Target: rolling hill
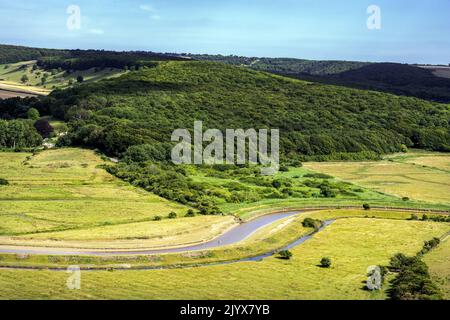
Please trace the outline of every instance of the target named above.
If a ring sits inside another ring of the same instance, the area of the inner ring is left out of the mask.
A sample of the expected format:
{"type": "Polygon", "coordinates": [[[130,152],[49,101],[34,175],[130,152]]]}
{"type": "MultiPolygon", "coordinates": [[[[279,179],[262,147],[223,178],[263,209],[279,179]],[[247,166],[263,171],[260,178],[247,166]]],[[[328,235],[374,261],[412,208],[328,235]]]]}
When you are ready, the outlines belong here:
{"type": "Polygon", "coordinates": [[[411,96],[423,99],[445,103],[450,103],[450,79],[448,79],[447,69],[441,66],[421,66],[396,63],[376,63],[345,61],[321,61],[287,58],[253,58],[234,56],[210,55],[189,55],[189,57],[200,60],[221,62],[233,65],[245,66],[252,69],[274,73],[299,79],[321,83],[392,93],[398,95],[411,96]]]}
{"type": "Polygon", "coordinates": [[[338,159],[344,154],[356,154],[368,156],[398,151],[407,146],[449,152],[449,127],[450,113],[448,105],[433,103],[418,99],[301,81],[219,63],[193,61],[189,62],[159,62],[158,67],[141,69],[118,78],[80,86],[64,91],[55,91],[41,107],[42,114],[49,113],[73,122],[67,143],[96,147],[114,155],[121,155],[129,146],[150,143],[166,148],[173,130],[179,128],[193,128],[194,120],[203,120],[204,127],[221,129],[232,128],[280,128],[283,155],[289,156],[303,155],[304,157],[333,156],[338,159]]]}
{"type": "Polygon", "coordinates": [[[195,120],[203,120],[205,127],[222,129],[231,128],[279,128],[282,133],[282,152],[285,157],[314,160],[341,159],[376,159],[378,155],[403,150],[405,146],[440,151],[450,151],[449,106],[408,97],[400,97],[368,89],[432,98],[440,94],[443,100],[448,93],[446,79],[434,76],[430,70],[399,64],[377,64],[340,61],[313,61],[293,59],[279,59],[212,56],[181,56],[148,52],[126,52],[36,49],[10,46],[0,46],[0,62],[11,61],[16,54],[16,59],[33,58],[38,60],[4,65],[2,76],[18,83],[24,75],[28,77],[28,85],[50,87],[56,90],[47,98],[5,101],[0,104],[0,118],[22,117],[31,106],[37,108],[42,116],[49,115],[71,122],[69,134],[62,143],[68,145],[80,145],[97,148],[118,157],[133,145],[152,144],[167,157],[170,146],[170,134],[177,128],[192,128],[195,120]],[[79,75],[86,83],[65,90],[79,75]],[[271,74],[260,70],[308,79],[299,80],[271,74]],[[191,58],[222,61],[185,61],[191,58]],[[46,84],[39,77],[46,73],[46,84]]]}

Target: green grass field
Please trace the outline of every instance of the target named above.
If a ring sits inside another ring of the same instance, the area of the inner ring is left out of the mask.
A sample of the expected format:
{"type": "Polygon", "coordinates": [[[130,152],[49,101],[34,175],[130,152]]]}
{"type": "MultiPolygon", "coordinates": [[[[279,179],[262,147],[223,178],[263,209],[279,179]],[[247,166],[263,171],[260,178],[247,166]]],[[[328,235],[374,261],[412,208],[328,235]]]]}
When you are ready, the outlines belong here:
{"type": "Polygon", "coordinates": [[[21,153],[0,153],[0,176],[10,181],[10,186],[0,186],[0,235],[15,235],[99,226],[132,223],[142,221],[150,221],[157,215],[165,216],[172,211],[183,214],[187,208],[133,187],[111,176],[97,166],[105,163],[92,151],[77,149],[47,150],[36,155],[21,153]]]}
{"type": "Polygon", "coordinates": [[[77,83],[77,76],[83,76],[85,82],[94,82],[104,79],[108,79],[116,77],[126,73],[125,71],[113,68],[107,68],[100,70],[91,69],[83,71],[77,71],[68,75],[63,71],[57,71],[52,73],[51,71],[40,68],[33,70],[33,67],[36,63],[36,61],[24,61],[17,63],[0,65],[0,88],[15,90],[40,94],[47,94],[52,90],[58,88],[65,88],[70,86],[70,82],[77,83]],[[28,77],[28,81],[24,83],[21,78],[25,75],[28,77]],[[42,84],[42,79],[46,75],[48,80],[42,84]]]}
{"type": "MultiPolygon", "coordinates": [[[[275,176],[265,179],[269,181],[273,180],[288,181],[291,186],[290,189],[297,194],[306,194],[302,198],[295,195],[285,198],[265,199],[235,203],[226,201],[222,198],[217,199],[220,208],[224,213],[236,215],[243,219],[247,219],[259,213],[266,213],[275,210],[309,208],[327,206],[331,207],[340,206],[361,206],[366,202],[373,206],[403,208],[419,208],[445,210],[450,210],[450,201],[439,203],[430,203],[422,199],[406,200],[397,195],[384,193],[379,190],[374,190],[368,187],[361,187],[352,178],[345,181],[331,177],[327,179],[313,178],[316,173],[311,166],[319,165],[319,171],[326,164],[306,163],[305,167],[289,168],[289,172],[279,172],[275,176]],[[313,181],[324,181],[329,182],[341,189],[334,198],[325,198],[320,196],[320,189],[313,187],[308,187],[307,183],[313,181]]],[[[249,199],[262,194],[267,194],[266,187],[253,183],[245,178],[226,175],[222,177],[214,171],[188,167],[189,176],[196,182],[207,185],[210,192],[228,196],[235,190],[243,190],[249,199]]],[[[342,163],[343,166],[354,164],[352,163],[342,163]]],[[[441,157],[449,157],[440,153],[441,157]]],[[[336,166],[336,171],[340,170],[336,166]]]]}
{"type": "Polygon", "coordinates": [[[64,272],[11,270],[0,270],[0,297],[6,299],[184,299],[385,299],[384,292],[369,293],[363,289],[367,268],[372,265],[387,264],[390,257],[397,252],[415,254],[421,247],[424,241],[448,232],[450,228],[448,224],[436,223],[352,218],[339,220],[309,241],[293,250],[294,258],[288,262],[273,257],[260,262],[253,262],[185,269],[137,271],[96,271],[82,272],[81,281],[81,290],[69,290],[66,286],[68,275],[64,272]],[[330,269],[323,269],[317,266],[323,256],[331,257],[333,264],[330,269]]]}
{"type": "MultiPolygon", "coordinates": [[[[258,231],[240,243],[207,251],[157,255],[99,257],[79,256],[47,256],[0,254],[0,266],[54,267],[65,268],[70,265],[88,266],[114,270],[118,268],[171,267],[163,270],[91,271],[82,273],[82,289],[73,291],[66,288],[67,274],[61,271],[0,269],[0,298],[5,299],[279,299],[386,299],[385,291],[372,293],[363,290],[367,267],[374,265],[386,265],[393,254],[400,252],[412,255],[421,249],[423,242],[450,232],[450,224],[407,220],[412,212],[351,209],[309,211],[299,216],[283,219],[258,231]],[[188,266],[240,259],[276,250],[313,231],[300,225],[305,216],[323,220],[337,219],[333,224],[305,243],[293,249],[294,258],[288,261],[280,260],[275,256],[259,262],[244,262],[232,264],[172,269],[175,266],[188,266]],[[322,269],[316,265],[325,255],[334,261],[331,269],[322,269]]],[[[188,208],[168,201],[114,178],[99,166],[106,162],[92,151],[77,149],[57,149],[36,153],[0,153],[0,177],[8,180],[10,185],[0,187],[0,244],[34,247],[68,248],[137,249],[183,245],[212,239],[237,224],[233,216],[198,216],[194,218],[182,218],[188,208]],[[170,211],[178,212],[179,219],[171,220],[166,218],[170,211]],[[161,221],[152,221],[157,214],[165,218],[161,221]]],[[[319,206],[360,205],[368,200],[372,204],[389,205],[421,206],[427,203],[405,202],[395,197],[364,189],[357,198],[273,199],[247,204],[228,205],[228,210],[245,220],[274,210],[319,206]]],[[[448,241],[425,257],[433,276],[448,296],[448,241]]],[[[298,168],[279,174],[277,178],[302,178],[312,169],[298,168]]],[[[205,180],[219,188],[228,181],[195,172],[194,179],[205,180]]],[[[396,158],[394,165],[413,165],[402,162],[414,160],[396,158]]],[[[257,188],[248,183],[248,188],[257,188]]]]}
{"type": "Polygon", "coordinates": [[[422,152],[390,157],[383,161],[377,162],[340,162],[318,163],[310,163],[304,164],[307,168],[328,174],[344,180],[349,181],[361,186],[399,197],[407,197],[412,200],[448,205],[450,202],[450,156],[445,154],[431,153],[422,152]]]}
{"type": "Polygon", "coordinates": [[[450,300],[450,241],[450,237],[447,236],[437,249],[434,250],[430,253],[425,256],[424,260],[429,267],[433,280],[438,284],[442,291],[444,295],[445,299],[450,300]]]}

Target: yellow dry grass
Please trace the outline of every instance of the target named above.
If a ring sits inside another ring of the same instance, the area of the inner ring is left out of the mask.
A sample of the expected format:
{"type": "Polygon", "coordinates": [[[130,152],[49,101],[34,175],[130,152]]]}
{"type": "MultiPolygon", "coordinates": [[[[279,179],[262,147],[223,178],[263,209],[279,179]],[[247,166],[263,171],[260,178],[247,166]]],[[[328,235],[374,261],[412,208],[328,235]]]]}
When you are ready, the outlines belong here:
{"type": "Polygon", "coordinates": [[[407,160],[403,162],[392,160],[386,160],[378,162],[342,162],[320,163],[310,163],[304,164],[307,168],[334,176],[343,180],[349,181],[358,185],[384,193],[400,197],[407,197],[413,200],[418,200],[433,203],[450,204],[450,172],[443,171],[450,160],[450,155],[440,155],[429,157],[418,157],[407,160]]]}

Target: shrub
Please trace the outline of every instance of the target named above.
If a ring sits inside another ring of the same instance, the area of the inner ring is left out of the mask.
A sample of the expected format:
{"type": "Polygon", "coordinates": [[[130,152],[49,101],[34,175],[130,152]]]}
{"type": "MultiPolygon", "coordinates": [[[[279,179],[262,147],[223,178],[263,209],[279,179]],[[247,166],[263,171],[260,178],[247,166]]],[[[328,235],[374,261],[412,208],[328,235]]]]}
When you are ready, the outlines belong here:
{"type": "Polygon", "coordinates": [[[177,218],[177,214],[174,212],[170,212],[168,216],[169,219],[176,219],[177,218]]]}
{"type": "Polygon", "coordinates": [[[408,147],[406,145],[402,144],[400,147],[401,152],[404,153],[408,153],[408,147]]]}
{"type": "Polygon", "coordinates": [[[333,177],[329,175],[321,173],[309,173],[304,175],[305,178],[309,178],[322,179],[326,180],[333,179],[333,177]]]}
{"type": "Polygon", "coordinates": [[[427,253],[438,246],[440,244],[441,240],[438,238],[433,238],[433,239],[429,241],[425,241],[424,244],[424,245],[420,253],[422,255],[427,253]]]}
{"type": "Polygon", "coordinates": [[[370,205],[366,203],[367,204],[363,204],[364,211],[365,210],[370,210],[371,208],[371,206],[370,205]]]}
{"type": "Polygon", "coordinates": [[[170,149],[166,146],[162,144],[155,144],[153,145],[146,144],[142,145],[138,145],[129,147],[123,156],[124,160],[129,163],[135,162],[158,161],[162,161],[167,160],[170,156],[170,149]]]}
{"type": "Polygon", "coordinates": [[[322,258],[320,262],[320,266],[323,268],[330,268],[332,264],[332,262],[330,258],[326,257],[322,258]]]}
{"type": "Polygon", "coordinates": [[[292,258],[293,254],[288,250],[283,250],[278,253],[280,258],[284,260],[290,260],[292,258]]]}
{"type": "Polygon", "coordinates": [[[46,119],[40,119],[35,122],[34,126],[38,133],[44,138],[49,138],[54,131],[54,129],[46,119]]]}
{"type": "Polygon", "coordinates": [[[280,166],[279,171],[282,172],[289,172],[289,167],[285,166],[280,166]]]}
{"type": "Polygon", "coordinates": [[[162,217],[160,216],[155,216],[154,219],[154,221],[161,221],[162,219],[162,217]]]}
{"type": "Polygon", "coordinates": [[[279,180],[275,180],[272,182],[272,186],[277,189],[281,188],[282,184],[279,180]]]}
{"type": "Polygon", "coordinates": [[[302,223],[303,227],[308,228],[315,228],[313,229],[317,230],[321,227],[323,222],[322,221],[310,218],[305,218],[303,222],[302,223]]]}
{"type": "Polygon", "coordinates": [[[419,219],[418,215],[414,214],[412,214],[410,218],[410,220],[417,221],[415,220],[419,220],[419,219]]]}
{"type": "Polygon", "coordinates": [[[403,197],[402,200],[405,201],[405,202],[410,200],[410,198],[408,197],[403,197]]]}
{"type": "Polygon", "coordinates": [[[335,191],[328,185],[324,184],[325,185],[320,185],[320,193],[322,197],[329,198],[335,198],[337,195],[335,191]]]}
{"type": "Polygon", "coordinates": [[[426,264],[417,257],[408,257],[403,254],[396,254],[391,260],[390,269],[398,272],[397,276],[391,283],[391,287],[388,293],[391,300],[434,300],[443,299],[438,287],[432,282],[432,281],[426,264]]]}
{"type": "Polygon", "coordinates": [[[84,82],[84,77],[80,75],[80,76],[77,77],[77,82],[80,83],[84,82]]]}
{"type": "Polygon", "coordinates": [[[405,255],[400,253],[395,255],[390,259],[389,269],[392,271],[398,272],[399,271],[406,266],[407,266],[414,263],[414,261],[418,258],[414,257],[408,257],[405,255]]]}
{"type": "Polygon", "coordinates": [[[34,108],[30,108],[27,112],[27,115],[28,119],[35,120],[39,119],[40,115],[38,110],[34,108]]]}
{"type": "Polygon", "coordinates": [[[2,178],[0,178],[0,185],[6,186],[4,185],[9,185],[9,183],[6,179],[2,178]]]}
{"type": "Polygon", "coordinates": [[[191,209],[190,208],[185,216],[186,217],[195,217],[195,212],[191,209]]]}

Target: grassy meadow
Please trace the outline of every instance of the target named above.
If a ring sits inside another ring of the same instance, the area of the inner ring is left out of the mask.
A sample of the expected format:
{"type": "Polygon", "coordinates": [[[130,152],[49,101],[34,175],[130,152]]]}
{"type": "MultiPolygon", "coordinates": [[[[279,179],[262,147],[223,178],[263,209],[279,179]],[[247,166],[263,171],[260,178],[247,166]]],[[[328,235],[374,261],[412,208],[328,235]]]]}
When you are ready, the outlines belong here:
{"type": "Polygon", "coordinates": [[[40,68],[36,66],[34,71],[32,67],[36,65],[35,59],[31,61],[24,61],[16,63],[0,65],[0,89],[3,85],[4,90],[5,89],[21,91],[45,95],[51,92],[51,90],[59,88],[65,88],[77,82],[78,76],[82,76],[85,82],[94,82],[104,79],[108,79],[116,77],[126,73],[125,71],[113,68],[106,68],[99,70],[94,68],[83,71],[78,71],[68,74],[62,70],[57,70],[51,71],[40,68]],[[21,78],[25,75],[28,77],[28,81],[24,83],[21,78]],[[45,76],[47,80],[43,84],[42,80],[45,76]]]}
{"type": "Polygon", "coordinates": [[[97,166],[106,163],[92,151],[77,149],[61,149],[41,152],[34,155],[25,153],[0,153],[0,176],[11,183],[7,186],[0,186],[0,235],[7,236],[77,229],[90,227],[152,221],[157,214],[165,217],[172,211],[180,214],[185,213],[188,208],[168,201],[132,186],[113,177],[97,166]]]}
{"type": "MultiPolygon", "coordinates": [[[[0,244],[4,247],[22,246],[31,247],[65,248],[81,250],[78,256],[1,254],[0,266],[39,267],[43,270],[0,269],[0,299],[300,299],[386,299],[385,291],[371,293],[363,289],[367,268],[372,265],[386,265],[391,256],[399,252],[412,255],[420,250],[424,241],[447,234],[450,230],[450,224],[427,221],[408,221],[413,212],[351,209],[308,211],[301,215],[284,219],[265,227],[238,244],[203,251],[172,254],[98,257],[83,255],[82,250],[97,249],[144,249],[186,245],[212,239],[238,223],[234,215],[183,217],[188,208],[135,187],[110,175],[100,166],[108,162],[89,150],[68,148],[42,151],[37,153],[0,153],[0,177],[9,180],[9,185],[0,187],[0,244]],[[293,249],[294,258],[286,261],[273,256],[262,261],[192,267],[196,265],[236,260],[276,250],[313,231],[300,225],[306,217],[323,220],[337,219],[334,223],[303,244],[293,249]],[[89,268],[102,268],[109,271],[82,271],[82,290],[68,290],[66,284],[68,275],[62,271],[44,270],[50,267],[65,268],[74,264],[89,268]],[[333,264],[329,270],[318,267],[320,258],[331,257],[333,264]],[[177,219],[167,219],[167,215],[174,210],[178,215],[177,219]],[[145,267],[168,268],[159,270],[134,270],[145,267]],[[154,221],[155,216],[161,216],[164,220],[154,221]]],[[[221,205],[231,213],[245,220],[271,211],[326,206],[358,206],[366,202],[383,205],[428,206],[425,202],[411,202],[330,177],[325,178],[342,191],[336,198],[284,199],[268,199],[254,203],[221,205]],[[347,197],[346,190],[354,191],[347,197]]],[[[230,182],[239,183],[251,192],[258,192],[260,187],[243,178],[232,181],[226,176],[211,175],[209,171],[192,168],[189,173],[192,178],[226,192],[230,182]]],[[[445,291],[448,287],[448,263],[447,242],[425,257],[433,276],[445,291]]],[[[305,187],[305,180],[310,180],[314,172],[308,163],[304,168],[292,168],[287,172],[281,172],[273,179],[293,181],[291,189],[311,193],[317,192],[314,187],[305,187]]],[[[384,161],[388,164],[414,166],[405,159],[395,158],[394,162],[384,161]]],[[[413,166],[434,173],[443,162],[441,158],[434,167],[413,166]]]]}
{"type": "Polygon", "coordinates": [[[433,279],[439,286],[444,295],[444,298],[448,300],[450,299],[450,262],[449,264],[450,256],[450,238],[448,235],[438,248],[437,248],[430,253],[425,256],[424,260],[429,267],[433,279]]]}
{"type": "Polygon", "coordinates": [[[412,200],[440,204],[450,204],[450,156],[445,154],[433,153],[413,153],[411,154],[393,156],[379,162],[339,162],[317,163],[306,163],[305,166],[310,169],[329,174],[343,180],[352,182],[358,185],[387,194],[396,196],[401,198],[406,197],[412,200]]]}
{"type": "Polygon", "coordinates": [[[9,299],[19,298],[26,299],[209,299],[382,299],[386,297],[384,292],[369,293],[363,289],[368,266],[387,264],[390,257],[399,251],[411,255],[419,251],[425,240],[441,236],[450,230],[449,224],[440,223],[352,218],[339,220],[304,244],[292,250],[294,255],[293,259],[286,261],[272,257],[259,262],[251,262],[195,268],[139,271],[94,271],[82,272],[81,290],[69,290],[66,286],[68,276],[65,272],[14,270],[0,270],[0,298],[9,299]],[[329,256],[333,262],[331,269],[324,269],[317,266],[323,256],[329,256]]]}

